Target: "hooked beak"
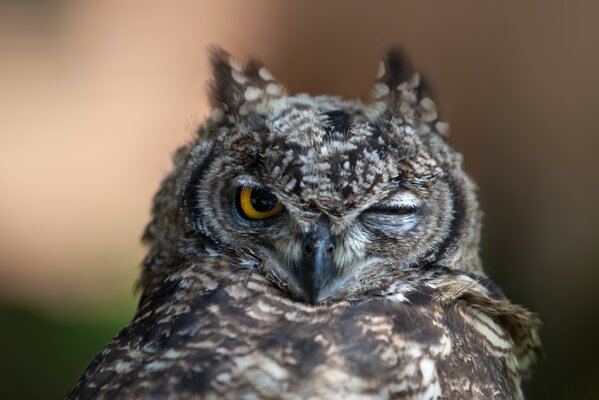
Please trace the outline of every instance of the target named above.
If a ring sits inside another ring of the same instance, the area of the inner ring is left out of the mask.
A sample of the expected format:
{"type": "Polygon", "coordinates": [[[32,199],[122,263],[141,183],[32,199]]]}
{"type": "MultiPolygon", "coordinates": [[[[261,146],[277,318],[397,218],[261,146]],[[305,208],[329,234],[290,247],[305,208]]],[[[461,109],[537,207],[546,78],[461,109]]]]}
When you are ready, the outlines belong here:
{"type": "Polygon", "coordinates": [[[298,279],[302,284],[308,300],[312,304],[317,304],[322,290],[336,277],[337,273],[333,261],[333,256],[335,245],[331,233],[329,220],[325,217],[319,217],[313,230],[305,235],[303,242],[303,262],[296,272],[298,279]]]}

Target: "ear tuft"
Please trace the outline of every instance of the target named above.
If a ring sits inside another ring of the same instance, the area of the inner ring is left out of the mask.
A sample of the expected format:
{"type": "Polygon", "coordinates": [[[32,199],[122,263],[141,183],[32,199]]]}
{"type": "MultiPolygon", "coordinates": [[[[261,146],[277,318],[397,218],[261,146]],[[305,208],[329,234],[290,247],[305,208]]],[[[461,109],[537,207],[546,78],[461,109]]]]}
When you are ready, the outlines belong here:
{"type": "Polygon", "coordinates": [[[432,98],[431,92],[426,82],[419,73],[415,72],[403,51],[396,47],[389,50],[386,56],[379,64],[377,76],[373,90],[374,108],[381,112],[395,116],[410,119],[421,125],[421,131],[427,132],[433,130],[445,137],[449,133],[448,123],[439,121],[436,105],[432,98]]]}
{"type": "Polygon", "coordinates": [[[389,50],[383,62],[384,68],[384,73],[378,80],[382,80],[392,88],[396,88],[400,83],[409,82],[413,79],[414,72],[409,61],[402,50],[396,47],[389,50]]]}
{"type": "Polygon", "coordinates": [[[241,64],[227,52],[218,47],[211,47],[210,52],[210,58],[212,69],[213,79],[211,87],[210,103],[213,109],[220,108],[226,113],[231,113],[241,115],[247,114],[253,110],[258,110],[272,100],[283,97],[286,93],[283,87],[275,81],[273,76],[262,64],[255,60],[251,60],[245,65],[241,64]]]}

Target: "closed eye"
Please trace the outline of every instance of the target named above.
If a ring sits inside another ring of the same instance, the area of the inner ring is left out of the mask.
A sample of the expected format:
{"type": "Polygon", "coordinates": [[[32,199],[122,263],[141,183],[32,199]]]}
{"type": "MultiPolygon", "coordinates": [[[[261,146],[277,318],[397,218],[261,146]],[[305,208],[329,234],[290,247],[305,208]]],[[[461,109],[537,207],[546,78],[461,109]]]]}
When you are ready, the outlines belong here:
{"type": "Polygon", "coordinates": [[[388,215],[409,215],[415,213],[418,208],[409,206],[401,207],[378,207],[377,206],[368,208],[363,212],[368,213],[374,213],[388,215]]]}
{"type": "Polygon", "coordinates": [[[371,207],[362,212],[360,219],[367,229],[386,232],[395,235],[404,235],[416,226],[422,219],[421,207],[410,205],[402,206],[395,204],[386,204],[384,205],[371,207]]]}

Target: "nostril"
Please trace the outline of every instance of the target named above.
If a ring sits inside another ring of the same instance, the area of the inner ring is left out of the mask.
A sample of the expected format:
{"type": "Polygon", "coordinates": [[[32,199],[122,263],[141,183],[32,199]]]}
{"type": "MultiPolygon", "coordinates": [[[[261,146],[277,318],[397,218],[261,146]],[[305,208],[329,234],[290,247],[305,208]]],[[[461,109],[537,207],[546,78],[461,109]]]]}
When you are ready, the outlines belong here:
{"type": "Polygon", "coordinates": [[[313,246],[309,244],[305,244],[304,247],[304,252],[308,255],[310,255],[313,251],[314,250],[313,246]]]}
{"type": "Polygon", "coordinates": [[[334,250],[334,246],[332,245],[330,245],[327,249],[326,251],[327,255],[331,255],[332,254],[334,250]]]}

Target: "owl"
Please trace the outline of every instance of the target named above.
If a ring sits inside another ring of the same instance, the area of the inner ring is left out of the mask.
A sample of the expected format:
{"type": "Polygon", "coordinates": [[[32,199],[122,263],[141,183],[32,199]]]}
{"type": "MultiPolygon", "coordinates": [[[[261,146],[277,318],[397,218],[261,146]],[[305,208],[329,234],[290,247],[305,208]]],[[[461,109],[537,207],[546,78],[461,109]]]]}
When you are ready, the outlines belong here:
{"type": "Polygon", "coordinates": [[[142,294],[134,319],[94,359],[66,398],[73,399],[135,398],[152,399],[522,399],[521,382],[540,353],[537,316],[518,305],[512,304],[483,271],[479,254],[481,212],[472,180],[463,172],[461,155],[447,143],[448,123],[441,121],[427,86],[398,50],[391,50],[379,66],[371,102],[328,96],[290,95],[257,60],[242,64],[221,49],[211,50],[213,78],[210,93],[212,112],[191,140],[174,154],[172,170],[155,196],[152,218],[142,238],[149,248],[138,284],[142,294]]]}

